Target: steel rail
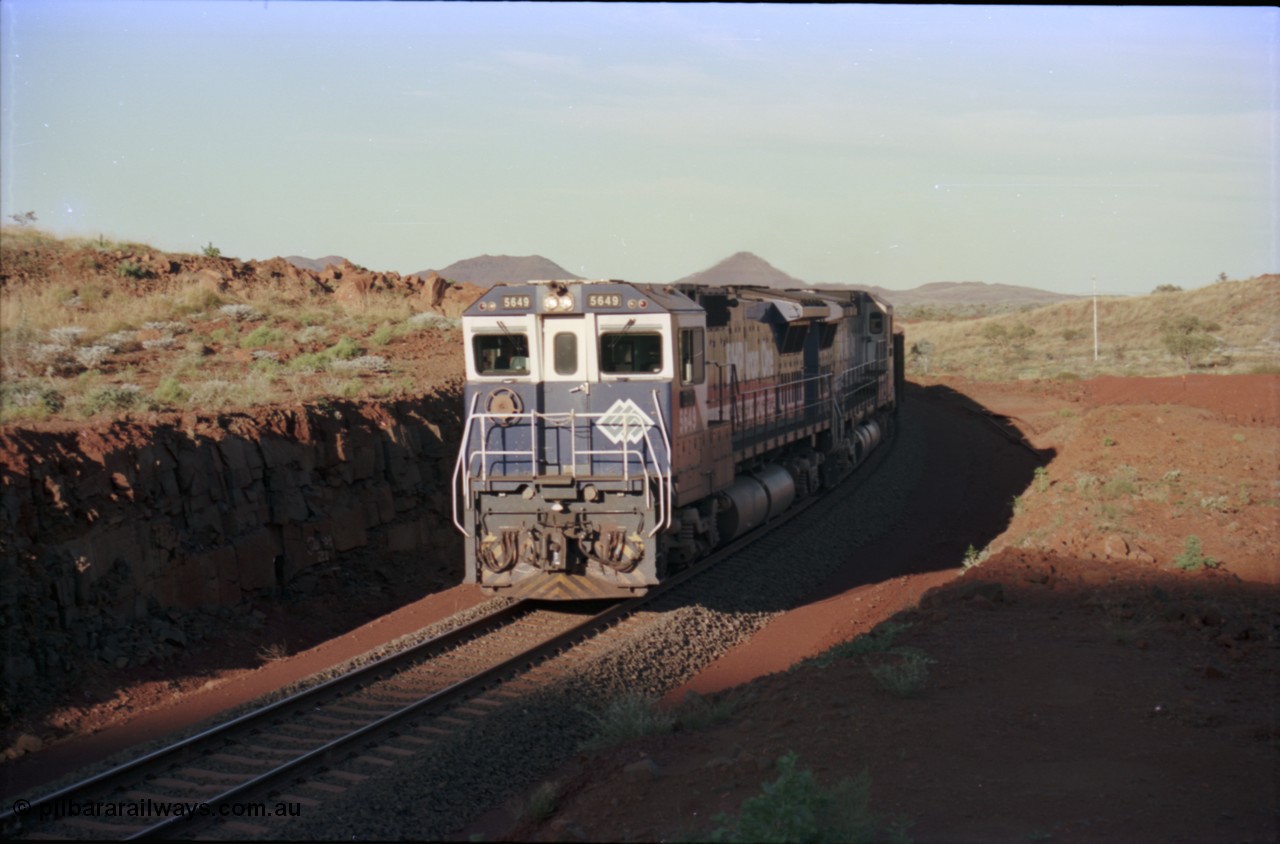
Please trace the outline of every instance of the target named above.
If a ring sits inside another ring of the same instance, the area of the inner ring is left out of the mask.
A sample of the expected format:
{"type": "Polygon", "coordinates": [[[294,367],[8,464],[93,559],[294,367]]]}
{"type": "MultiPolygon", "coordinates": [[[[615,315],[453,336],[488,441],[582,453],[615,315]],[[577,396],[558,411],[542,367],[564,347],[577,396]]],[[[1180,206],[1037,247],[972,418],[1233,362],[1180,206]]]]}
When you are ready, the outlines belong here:
{"type": "MultiPolygon", "coordinates": [[[[445,706],[456,698],[484,689],[490,682],[552,654],[586,633],[599,619],[615,611],[615,606],[593,616],[577,626],[523,651],[497,664],[450,685],[301,755],[213,797],[206,797],[201,802],[211,807],[224,804],[275,781],[296,770],[326,757],[426,709],[445,706]]],[[[209,820],[192,814],[169,817],[161,822],[131,835],[126,840],[137,840],[171,835],[176,828],[201,820],[209,820]]]]}
{"type": "Polygon", "coordinates": [[[366,680],[378,673],[393,669],[400,663],[409,662],[433,650],[440,650],[474,637],[485,628],[500,622],[509,622],[530,611],[529,602],[517,601],[403,650],[380,658],[372,662],[217,725],[48,794],[24,801],[24,810],[20,813],[12,806],[0,811],[0,830],[14,823],[22,823],[22,815],[30,816],[44,807],[107,783],[167,758],[176,758],[200,744],[227,737],[237,730],[252,725],[284,710],[313,704],[327,693],[335,692],[342,687],[366,680]]]}

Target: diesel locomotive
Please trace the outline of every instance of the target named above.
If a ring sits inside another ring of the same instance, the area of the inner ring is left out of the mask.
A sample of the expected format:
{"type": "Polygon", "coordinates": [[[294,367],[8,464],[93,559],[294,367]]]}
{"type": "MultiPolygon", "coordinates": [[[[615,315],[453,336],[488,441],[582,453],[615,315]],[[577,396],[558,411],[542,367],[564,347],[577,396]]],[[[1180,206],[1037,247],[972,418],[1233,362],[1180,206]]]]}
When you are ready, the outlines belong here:
{"type": "Polygon", "coordinates": [[[637,596],[698,557],[762,524],[804,497],[841,480],[888,434],[903,388],[903,335],[894,331],[892,308],[865,291],[848,288],[778,289],[754,286],[646,285],[615,281],[571,280],[495,285],[461,316],[465,351],[465,426],[453,476],[454,522],[465,538],[465,579],[492,594],[560,600],[637,596]]]}

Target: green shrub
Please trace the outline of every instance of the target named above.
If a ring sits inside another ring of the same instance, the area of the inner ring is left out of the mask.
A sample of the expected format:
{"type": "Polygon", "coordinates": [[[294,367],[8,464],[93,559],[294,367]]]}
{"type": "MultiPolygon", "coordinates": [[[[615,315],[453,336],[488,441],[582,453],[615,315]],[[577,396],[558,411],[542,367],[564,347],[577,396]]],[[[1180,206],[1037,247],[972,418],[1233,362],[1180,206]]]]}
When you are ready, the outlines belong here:
{"type": "Polygon", "coordinates": [[[141,279],[145,277],[146,273],[145,269],[136,263],[129,261],[123,261],[117,267],[117,274],[123,277],[137,279],[141,279]]]}
{"type": "Polygon", "coordinates": [[[162,380],[153,393],[153,399],[162,406],[183,406],[189,399],[192,393],[181,384],[176,377],[170,376],[162,380]]]}
{"type": "Polygon", "coordinates": [[[349,379],[333,387],[333,392],[337,395],[344,398],[351,399],[357,398],[361,393],[363,389],[363,383],[358,379],[349,379]]]}
{"type": "Polygon", "coordinates": [[[266,347],[278,345],[284,341],[285,337],[281,331],[264,326],[260,326],[241,338],[239,344],[241,348],[249,349],[266,347]]]}
{"type": "Polygon", "coordinates": [[[384,346],[392,340],[396,335],[396,330],[394,326],[384,324],[377,329],[369,338],[370,344],[376,346],[384,346]]]}
{"type": "Polygon", "coordinates": [[[135,384],[123,384],[119,385],[108,385],[91,390],[82,399],[80,405],[82,413],[86,416],[91,416],[104,411],[122,411],[140,407],[145,404],[140,387],[135,384]]]}
{"type": "Polygon", "coordinates": [[[738,817],[734,819],[722,813],[713,818],[718,827],[711,832],[709,840],[715,842],[811,842],[822,841],[867,842],[882,840],[870,810],[870,780],[865,771],[856,779],[843,779],[831,792],[821,788],[811,770],[798,768],[798,755],[791,751],[778,760],[778,779],[762,784],[762,794],[743,801],[738,817]]]}
{"type": "Polygon", "coordinates": [[[882,689],[897,697],[914,697],[922,693],[928,680],[928,666],[937,662],[916,648],[898,648],[888,654],[896,660],[882,662],[870,667],[871,674],[882,689]]]}
{"type": "Polygon", "coordinates": [[[336,359],[345,360],[354,358],[363,354],[363,350],[356,341],[349,337],[344,336],[336,343],[327,349],[323,354],[327,354],[330,359],[336,359]]]}
{"type": "Polygon", "coordinates": [[[986,553],[977,549],[971,544],[968,547],[962,561],[962,567],[966,570],[976,567],[986,560],[986,553]]]}
{"type": "Polygon", "coordinates": [[[1219,562],[1213,558],[1203,554],[1200,539],[1195,535],[1190,535],[1185,539],[1183,551],[1174,558],[1173,562],[1176,567],[1185,571],[1191,571],[1201,568],[1215,568],[1219,566],[1219,562]]]}
{"type": "Polygon", "coordinates": [[[65,397],[54,388],[38,384],[18,382],[0,382],[0,421],[6,422],[22,420],[29,421],[42,421],[62,410],[65,405],[65,397]]]}
{"type": "Polygon", "coordinates": [[[213,245],[211,240],[202,250],[202,254],[206,257],[213,258],[219,258],[221,255],[220,249],[213,245]]]}
{"type": "Polygon", "coordinates": [[[656,700],[638,693],[628,693],[611,701],[599,712],[583,710],[593,727],[593,737],[581,745],[584,751],[592,752],[609,748],[643,736],[669,732],[677,721],[674,716],[660,709],[656,700]]]}
{"type": "Polygon", "coordinates": [[[294,356],[288,362],[287,367],[290,371],[307,373],[324,371],[327,367],[330,359],[324,352],[317,353],[307,353],[294,356]]]}
{"type": "Polygon", "coordinates": [[[1042,493],[1048,490],[1050,483],[1047,466],[1038,466],[1034,471],[1034,488],[1036,492],[1042,493]]]}
{"type": "Polygon", "coordinates": [[[1201,320],[1196,316],[1184,316],[1163,321],[1160,326],[1162,332],[1162,342],[1171,355],[1182,359],[1190,369],[1200,358],[1218,349],[1221,345],[1220,341],[1210,333],[1221,330],[1221,326],[1214,322],[1201,320]]]}

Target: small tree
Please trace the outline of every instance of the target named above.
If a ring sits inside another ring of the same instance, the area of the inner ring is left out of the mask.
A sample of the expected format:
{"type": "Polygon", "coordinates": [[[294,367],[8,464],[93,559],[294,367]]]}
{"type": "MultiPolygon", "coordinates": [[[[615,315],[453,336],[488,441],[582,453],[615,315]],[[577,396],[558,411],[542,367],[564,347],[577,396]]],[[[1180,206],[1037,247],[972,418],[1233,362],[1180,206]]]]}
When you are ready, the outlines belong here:
{"type": "Polygon", "coordinates": [[[1184,288],[1173,284],[1161,284],[1154,288],[1153,293],[1162,293],[1181,292],[1184,288]]]}
{"type": "Polygon", "coordinates": [[[1220,330],[1220,325],[1211,321],[1204,321],[1193,315],[1189,315],[1166,320],[1161,323],[1162,341],[1168,351],[1174,356],[1182,359],[1188,368],[1193,368],[1201,358],[1219,348],[1222,343],[1209,332],[1220,330]]]}
{"type": "Polygon", "coordinates": [[[37,218],[34,211],[28,211],[21,214],[12,214],[8,216],[19,226],[25,227],[36,222],[37,218]]]}

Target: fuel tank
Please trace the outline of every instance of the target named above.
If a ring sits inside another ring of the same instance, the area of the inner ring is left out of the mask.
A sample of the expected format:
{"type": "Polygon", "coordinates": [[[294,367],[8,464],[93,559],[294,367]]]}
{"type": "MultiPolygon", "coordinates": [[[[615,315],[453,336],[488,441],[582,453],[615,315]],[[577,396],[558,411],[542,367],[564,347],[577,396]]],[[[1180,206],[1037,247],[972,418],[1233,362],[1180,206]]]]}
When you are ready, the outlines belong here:
{"type": "Polygon", "coordinates": [[[722,494],[727,500],[723,505],[717,521],[722,542],[738,537],[784,511],[794,502],[796,494],[795,483],[790,473],[780,465],[768,465],[760,469],[736,477],[734,481],[722,494]]]}

